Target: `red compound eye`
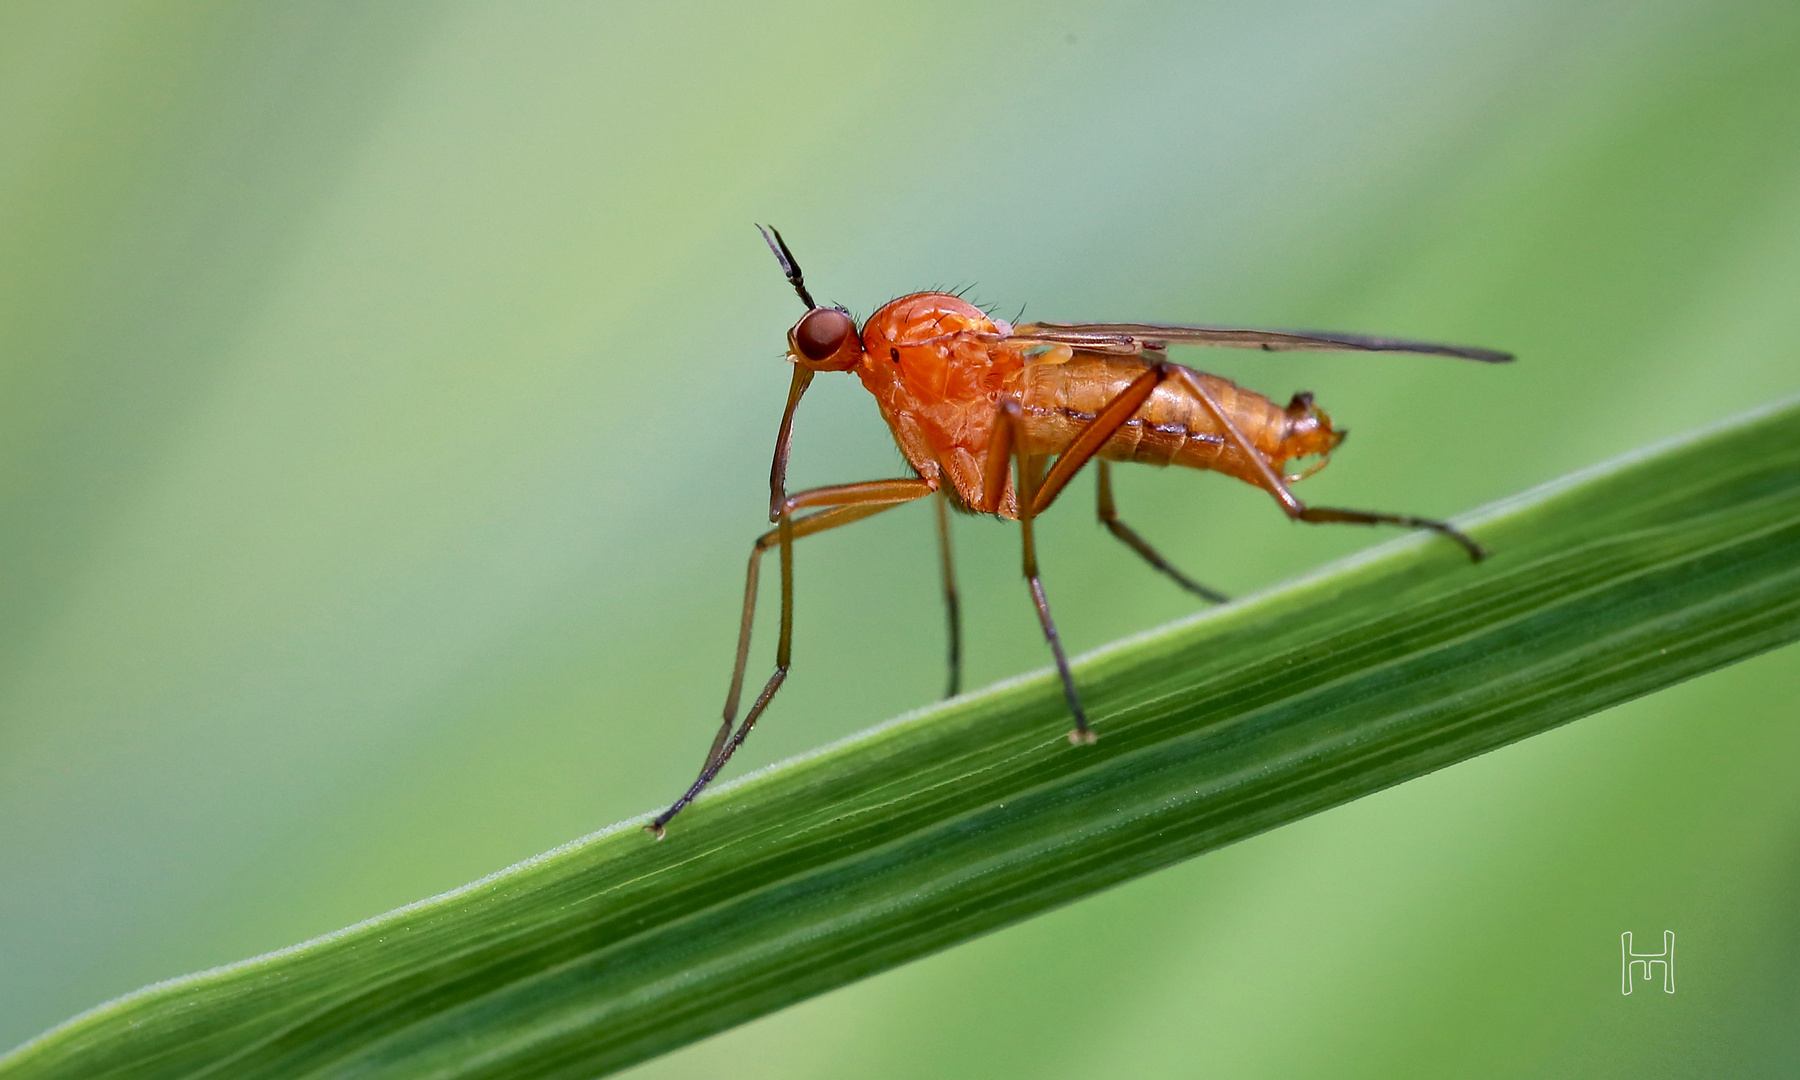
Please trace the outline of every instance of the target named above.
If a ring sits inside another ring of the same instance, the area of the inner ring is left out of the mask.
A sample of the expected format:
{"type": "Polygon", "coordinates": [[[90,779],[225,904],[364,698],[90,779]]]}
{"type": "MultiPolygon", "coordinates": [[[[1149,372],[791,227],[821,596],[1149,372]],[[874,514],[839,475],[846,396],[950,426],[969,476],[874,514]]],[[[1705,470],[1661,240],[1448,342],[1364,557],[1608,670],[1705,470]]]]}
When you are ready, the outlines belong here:
{"type": "Polygon", "coordinates": [[[795,344],[803,356],[815,362],[826,360],[840,350],[848,337],[854,333],[854,323],[846,313],[834,308],[817,308],[808,313],[794,329],[793,336],[795,344]]]}

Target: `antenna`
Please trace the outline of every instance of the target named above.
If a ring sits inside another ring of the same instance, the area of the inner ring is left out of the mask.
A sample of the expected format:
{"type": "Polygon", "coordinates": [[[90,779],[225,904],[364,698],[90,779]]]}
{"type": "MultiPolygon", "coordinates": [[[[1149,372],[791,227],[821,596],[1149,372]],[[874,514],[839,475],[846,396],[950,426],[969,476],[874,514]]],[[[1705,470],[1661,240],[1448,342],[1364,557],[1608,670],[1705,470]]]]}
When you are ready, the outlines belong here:
{"type": "Polygon", "coordinates": [[[781,266],[786,278],[809,309],[813,309],[817,307],[804,284],[801,270],[778,231],[772,227],[765,227],[759,224],[757,227],[781,266]]]}

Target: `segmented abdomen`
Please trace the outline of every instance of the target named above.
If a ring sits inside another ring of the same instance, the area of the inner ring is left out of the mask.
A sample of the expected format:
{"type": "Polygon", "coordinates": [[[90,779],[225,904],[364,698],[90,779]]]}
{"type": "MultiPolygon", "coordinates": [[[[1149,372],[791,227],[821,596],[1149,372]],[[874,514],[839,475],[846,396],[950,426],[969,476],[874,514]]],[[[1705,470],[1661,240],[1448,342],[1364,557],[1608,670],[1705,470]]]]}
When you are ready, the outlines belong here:
{"type": "MultiPolygon", "coordinates": [[[[1230,440],[1209,409],[1178,379],[1166,379],[1101,449],[1100,454],[1109,459],[1219,471],[1256,483],[1261,475],[1230,440]]],[[[1137,358],[1079,354],[1063,364],[1028,363],[1022,372],[1021,400],[1030,452],[1042,454],[1061,453],[1107,405],[1147,368],[1137,358]]],[[[1268,398],[1216,376],[1193,372],[1194,377],[1242,434],[1268,458],[1277,458],[1286,420],[1284,411],[1268,398]]]]}

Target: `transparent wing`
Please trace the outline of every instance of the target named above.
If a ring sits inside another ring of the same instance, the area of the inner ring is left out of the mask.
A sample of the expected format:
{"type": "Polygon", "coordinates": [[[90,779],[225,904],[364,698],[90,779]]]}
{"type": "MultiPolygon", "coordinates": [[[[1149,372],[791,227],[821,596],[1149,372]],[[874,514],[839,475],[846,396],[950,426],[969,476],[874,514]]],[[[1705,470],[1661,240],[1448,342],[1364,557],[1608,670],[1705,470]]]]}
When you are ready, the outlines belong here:
{"type": "Polygon", "coordinates": [[[1515,358],[1511,354],[1494,350],[1343,333],[1304,331],[1282,331],[1141,323],[1030,323],[1015,327],[1011,337],[1045,345],[1066,345],[1078,350],[1130,356],[1147,351],[1161,351],[1172,345],[1260,349],[1266,351],[1333,351],[1392,352],[1456,357],[1490,363],[1509,362],[1515,358]]]}

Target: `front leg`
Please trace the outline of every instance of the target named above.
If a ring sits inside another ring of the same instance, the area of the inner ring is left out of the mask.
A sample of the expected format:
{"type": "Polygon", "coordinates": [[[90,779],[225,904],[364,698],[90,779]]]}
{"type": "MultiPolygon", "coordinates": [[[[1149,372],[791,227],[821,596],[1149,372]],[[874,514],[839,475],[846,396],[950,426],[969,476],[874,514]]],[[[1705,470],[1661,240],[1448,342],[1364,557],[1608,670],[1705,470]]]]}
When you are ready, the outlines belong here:
{"type": "Polygon", "coordinates": [[[777,508],[778,525],[756,539],[749,560],[737,653],[721,725],[698,777],[679,799],[645,828],[660,840],[668,823],[716,777],[743,742],[784,682],[791,664],[793,589],[793,540],[866,518],[897,505],[931,494],[934,486],[922,479],[897,479],[817,488],[785,497],[777,508]],[[775,670],[754,702],[741,725],[733,729],[747,667],[762,553],[778,545],[780,550],[782,604],[775,670]],[[819,511],[796,519],[795,514],[802,510],[819,511]]]}
{"type": "Polygon", "coordinates": [[[778,430],[777,441],[772,461],[770,478],[771,494],[769,521],[777,520],[781,506],[787,498],[785,486],[787,467],[790,455],[794,417],[798,404],[813,378],[814,372],[810,369],[796,364],[782,418],[778,430]]]}

